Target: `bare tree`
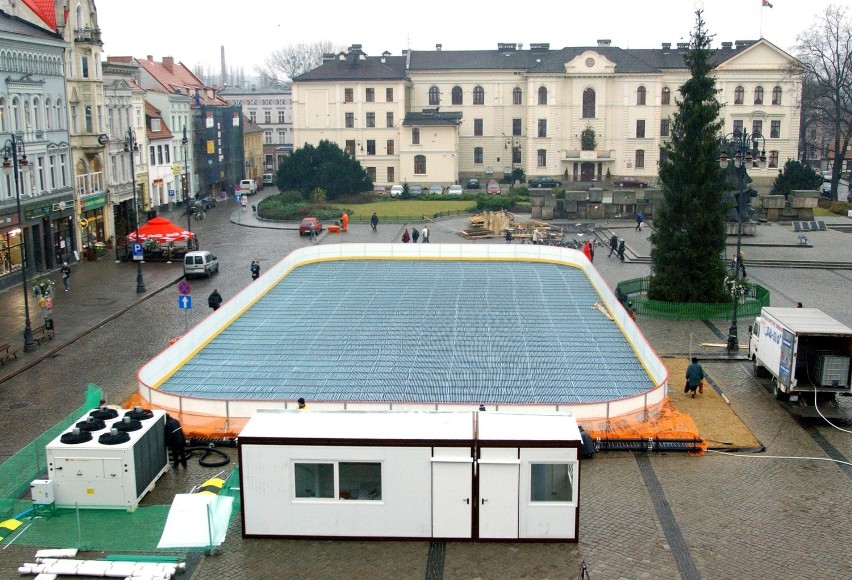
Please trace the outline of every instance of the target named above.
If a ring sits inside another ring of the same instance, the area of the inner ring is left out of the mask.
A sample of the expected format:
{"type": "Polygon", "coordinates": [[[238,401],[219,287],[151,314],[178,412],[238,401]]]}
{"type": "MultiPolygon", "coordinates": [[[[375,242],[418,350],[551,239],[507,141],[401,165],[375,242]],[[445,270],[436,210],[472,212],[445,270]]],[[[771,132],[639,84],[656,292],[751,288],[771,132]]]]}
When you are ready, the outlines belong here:
{"type": "Polygon", "coordinates": [[[833,137],[830,151],[833,155],[832,180],[832,196],[836,199],[839,178],[848,145],[852,136],[852,24],[847,17],[847,8],[830,4],[824,15],[820,16],[809,30],[798,36],[795,51],[803,66],[804,83],[808,93],[804,96],[808,101],[806,106],[809,124],[824,125],[833,137]]]}
{"type": "Polygon", "coordinates": [[[339,50],[329,41],[318,41],[311,43],[300,43],[275,50],[265,61],[264,65],[256,67],[256,71],[259,75],[263,85],[270,86],[277,86],[322,64],[323,54],[339,50]]]}

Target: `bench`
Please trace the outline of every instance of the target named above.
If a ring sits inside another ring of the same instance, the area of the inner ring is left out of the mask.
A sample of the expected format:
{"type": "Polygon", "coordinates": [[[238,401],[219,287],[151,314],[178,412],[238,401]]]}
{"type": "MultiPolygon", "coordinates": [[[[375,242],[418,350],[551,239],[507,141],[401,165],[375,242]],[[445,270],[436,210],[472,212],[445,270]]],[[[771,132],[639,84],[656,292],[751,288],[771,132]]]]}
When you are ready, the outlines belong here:
{"type": "Polygon", "coordinates": [[[6,360],[14,357],[16,360],[18,349],[12,350],[11,344],[8,343],[4,344],[0,344],[0,365],[4,365],[6,360]]]}
{"type": "Polygon", "coordinates": [[[40,326],[32,329],[33,338],[40,345],[46,340],[54,338],[55,332],[53,328],[47,330],[44,325],[40,326]]]}

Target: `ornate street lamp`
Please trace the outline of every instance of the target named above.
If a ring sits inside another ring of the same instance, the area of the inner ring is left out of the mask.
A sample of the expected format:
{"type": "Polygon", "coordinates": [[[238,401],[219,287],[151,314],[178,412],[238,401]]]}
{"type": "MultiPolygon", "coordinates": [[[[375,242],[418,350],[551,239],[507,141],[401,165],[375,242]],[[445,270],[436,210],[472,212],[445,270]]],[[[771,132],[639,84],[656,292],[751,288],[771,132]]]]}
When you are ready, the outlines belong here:
{"type": "Polygon", "coordinates": [[[24,299],[25,315],[25,326],[23,334],[24,340],[24,352],[33,352],[36,348],[36,344],[33,338],[30,318],[26,275],[27,255],[21,204],[21,192],[20,173],[30,171],[29,163],[25,150],[25,142],[13,133],[6,141],[3,148],[3,170],[6,175],[13,173],[14,177],[18,221],[20,228],[21,241],[20,245],[21,261],[21,280],[24,299]]]}
{"type": "Polygon", "coordinates": [[[184,156],[185,167],[184,178],[184,189],[185,187],[184,195],[187,205],[188,230],[190,234],[190,238],[189,243],[192,244],[192,229],[191,227],[193,211],[191,211],[190,202],[191,204],[190,187],[188,169],[188,161],[187,146],[189,141],[187,136],[186,125],[184,124],[182,141],[184,156]]]}
{"type": "Polygon", "coordinates": [[[743,217],[750,198],[756,196],[757,192],[746,185],[747,166],[756,164],[761,169],[766,163],[765,147],[765,140],[762,135],[758,133],[750,134],[741,129],[736,130],[722,138],[720,146],[721,152],[719,159],[720,167],[724,169],[728,167],[730,161],[732,157],[737,178],[737,190],[735,194],[737,213],[737,240],[736,251],[733,262],[734,266],[734,277],[730,282],[733,307],[730,327],[727,342],[727,351],[736,353],[739,349],[737,313],[739,299],[743,292],[739,285],[740,275],[743,265],[740,261],[743,217]]]}
{"type": "MultiPolygon", "coordinates": [[[[140,149],[136,140],[135,131],[130,127],[125,134],[124,149],[124,153],[130,153],[131,165],[131,172],[133,192],[136,242],[141,243],[139,236],[139,210],[135,177],[135,154],[140,149]]],[[[133,256],[137,266],[137,282],[136,293],[144,293],[146,290],[144,283],[141,265],[143,259],[133,256]]]]}

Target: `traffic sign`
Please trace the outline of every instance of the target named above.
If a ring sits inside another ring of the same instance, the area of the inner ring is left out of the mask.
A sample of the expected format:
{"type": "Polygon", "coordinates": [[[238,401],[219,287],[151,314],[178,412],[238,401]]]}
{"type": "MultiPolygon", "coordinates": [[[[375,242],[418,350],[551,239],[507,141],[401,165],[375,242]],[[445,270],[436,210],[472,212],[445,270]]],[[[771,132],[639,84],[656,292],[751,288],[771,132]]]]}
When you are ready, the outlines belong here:
{"type": "Polygon", "coordinates": [[[192,309],[192,297],[188,295],[178,296],[178,303],[179,309],[192,309]]]}
{"type": "Polygon", "coordinates": [[[79,222],[80,226],[84,228],[86,228],[88,225],[88,219],[86,218],[81,218],[79,222]]]}
{"type": "Polygon", "coordinates": [[[189,295],[191,291],[191,287],[189,283],[185,280],[178,283],[178,289],[179,293],[183,296],[189,295]]]}
{"type": "Polygon", "coordinates": [[[132,256],[134,261],[140,261],[144,259],[144,254],[143,245],[137,242],[132,244],[132,256]]]}

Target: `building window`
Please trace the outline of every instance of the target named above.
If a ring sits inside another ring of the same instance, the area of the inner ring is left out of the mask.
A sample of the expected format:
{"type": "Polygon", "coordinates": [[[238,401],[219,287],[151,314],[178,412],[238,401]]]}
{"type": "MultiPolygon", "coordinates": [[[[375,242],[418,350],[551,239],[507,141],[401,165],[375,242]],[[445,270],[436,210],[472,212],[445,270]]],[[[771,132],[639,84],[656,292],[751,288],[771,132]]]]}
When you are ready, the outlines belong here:
{"type": "Polygon", "coordinates": [[[541,86],[538,90],[538,105],[547,105],[547,87],[541,86]]]}
{"type": "Polygon", "coordinates": [[[84,109],[85,117],[85,133],[93,133],[93,113],[91,105],[86,105],[84,109]]]}
{"type": "Polygon", "coordinates": [[[367,155],[375,155],[376,153],[376,141],[371,139],[372,140],[367,140],[367,155]]]}
{"type": "Polygon", "coordinates": [[[670,132],[670,119],[662,119],[660,127],[660,137],[668,137],[670,132]]]}
{"type": "Polygon", "coordinates": [[[736,134],[742,134],[743,130],[743,121],[741,120],[734,120],[733,123],[733,132],[736,134]]]}
{"type": "Polygon", "coordinates": [[[355,157],[355,148],[356,144],[355,140],[346,140],[345,143],[345,149],[346,153],[352,157],[355,157]]]}
{"type": "Polygon", "coordinates": [[[387,181],[392,184],[395,180],[395,168],[393,167],[388,167],[386,172],[387,176],[387,181]]]}
{"type": "Polygon", "coordinates": [[[521,136],[522,132],[522,119],[512,119],[512,136],[521,136]]]}
{"type": "Polygon", "coordinates": [[[538,149],[537,152],[537,167],[547,167],[547,151],[544,149],[538,149]]]}
{"type": "Polygon", "coordinates": [[[754,105],[763,105],[763,95],[764,91],[762,86],[757,86],[754,90],[754,105]]]}
{"type": "Polygon", "coordinates": [[[772,93],[772,105],[782,105],[782,90],[780,86],[774,86],[772,93]]]}
{"type": "Polygon", "coordinates": [[[249,112],[249,118],[251,123],[254,124],[256,123],[256,111],[252,110],[250,111],[249,112]]]}
{"type": "MultiPolygon", "coordinates": [[[[60,171],[61,183],[64,188],[68,185],[68,175],[66,163],[66,154],[60,154],[60,171]]],[[[52,167],[53,163],[51,155],[51,172],[53,171],[52,167]]]]}
{"type": "Polygon", "coordinates": [[[278,144],[285,144],[286,142],[286,131],[284,130],[278,130],[278,144]]]}
{"type": "Polygon", "coordinates": [[[512,163],[515,164],[520,164],[521,162],[521,148],[518,146],[514,146],[512,150],[512,163]]]}
{"type": "Polygon", "coordinates": [[[596,97],[594,89],[588,88],[583,91],[582,106],[582,118],[595,118],[595,99],[596,97]]]}
{"type": "Polygon", "coordinates": [[[271,124],[271,111],[264,111],[264,124],[271,124]]]}
{"type": "Polygon", "coordinates": [[[374,183],[376,182],[376,168],[374,167],[367,167],[366,170],[368,174],[369,179],[374,183]]]}
{"type": "Polygon", "coordinates": [[[780,138],[781,120],[772,120],[770,128],[770,138],[780,138]]]}
{"type": "Polygon", "coordinates": [[[426,175],[426,157],[423,155],[416,155],[414,158],[414,173],[418,175],[426,175]]]}
{"type": "Polygon", "coordinates": [[[354,128],[354,113],[352,112],[346,112],[345,115],[345,128],[354,128]]]}
{"type": "Polygon", "coordinates": [[[164,152],[165,164],[169,164],[171,163],[170,154],[170,146],[168,145],[164,145],[164,152]]]}
{"type": "Polygon", "coordinates": [[[411,133],[411,141],[412,145],[419,145],[420,143],[420,132],[419,128],[412,128],[411,133]]]}
{"type": "Polygon", "coordinates": [[[645,120],[636,120],[636,138],[645,138],[645,120]]]}
{"type": "Polygon", "coordinates": [[[463,92],[460,86],[454,86],[451,92],[451,101],[452,105],[463,105],[463,92]]]}
{"type": "Polygon", "coordinates": [[[474,127],[473,131],[474,136],[482,136],[483,134],[483,119],[474,119],[474,127]]]}
{"type": "Polygon", "coordinates": [[[394,89],[392,88],[386,88],[386,102],[393,102],[394,100],[394,89]]]}
{"type": "Polygon", "coordinates": [[[150,165],[156,165],[156,150],[154,146],[150,146],[149,148],[150,156],[150,165]]]}
{"type": "Polygon", "coordinates": [[[334,498],[334,463],[294,463],[295,487],[295,498],[325,498],[329,499],[334,498]]]}
{"type": "Polygon", "coordinates": [[[659,150],[659,164],[661,165],[665,163],[669,160],[669,153],[666,149],[661,147],[659,150]]]}
{"type": "Polygon", "coordinates": [[[374,102],[375,100],[375,89],[373,88],[366,88],[366,92],[365,97],[366,102],[374,102]]]}
{"type": "Polygon", "coordinates": [[[285,123],[286,122],[285,117],[285,112],[283,111],[278,111],[278,123],[281,124],[285,123]]]}
{"type": "Polygon", "coordinates": [[[473,105],[484,105],[484,100],[485,93],[483,87],[479,86],[475,86],[473,90],[473,105]]]}
{"type": "Polygon", "coordinates": [[[670,103],[671,93],[669,88],[665,86],[662,90],[661,97],[661,104],[664,105],[669,105],[670,103]]]}
{"type": "Polygon", "coordinates": [[[386,151],[388,155],[394,155],[395,153],[395,141],[391,139],[386,141],[386,151]]]}
{"type": "Polygon", "coordinates": [[[774,151],[769,151],[768,162],[768,168],[778,168],[778,156],[779,152],[776,150],[774,151]]]}
{"type": "Polygon", "coordinates": [[[538,137],[543,138],[547,137],[547,119],[538,119],[538,137]]]}
{"type": "Polygon", "coordinates": [[[369,112],[367,113],[366,114],[366,127],[369,128],[373,128],[376,126],[375,123],[375,113],[373,112],[369,112]]]}
{"type": "Polygon", "coordinates": [[[428,92],[428,97],[429,105],[435,105],[435,106],[440,104],[440,92],[438,86],[431,86],[428,92]]]}
{"type": "Polygon", "coordinates": [[[644,150],[636,150],[635,155],[635,168],[644,168],[644,150]]]}
{"type": "Polygon", "coordinates": [[[763,129],[762,120],[753,120],[753,124],[752,131],[753,135],[762,137],[763,133],[763,129]]]}
{"type": "Polygon", "coordinates": [[[513,96],[513,104],[516,105],[521,105],[522,103],[522,91],[519,87],[515,87],[512,94],[513,96]]]}
{"type": "Polygon", "coordinates": [[[264,144],[268,144],[266,145],[272,144],[272,132],[271,130],[268,130],[264,131],[264,144]]]}
{"type": "Polygon", "coordinates": [[[636,95],[636,105],[646,105],[646,90],[644,86],[640,86],[637,90],[636,95]]]}
{"type": "Polygon", "coordinates": [[[354,89],[352,88],[345,88],[344,91],[344,102],[349,103],[354,102],[354,89]]]}
{"type": "Polygon", "coordinates": [[[81,59],[81,63],[82,77],[85,78],[89,78],[89,72],[88,57],[86,56],[82,56],[81,59]]]}
{"type": "MultiPolygon", "coordinates": [[[[57,185],[56,186],[55,165],[55,156],[51,155],[48,159],[49,165],[49,170],[51,190],[56,189],[57,185]]],[[[152,157],[153,155],[153,147],[152,149],[152,157]]],[[[65,184],[63,182],[63,187],[65,184]]],[[[64,160],[64,154],[63,157],[64,160]]]]}
{"type": "Polygon", "coordinates": [[[163,163],[163,150],[162,145],[158,145],[157,148],[157,163],[160,165],[164,164],[163,163]]]}
{"type": "Polygon", "coordinates": [[[475,147],[473,151],[474,155],[473,154],[475,164],[482,164],[483,162],[483,148],[481,147],[475,147]]]}
{"type": "Polygon", "coordinates": [[[744,88],[741,86],[736,86],[734,93],[734,105],[742,105],[744,102],[744,88]]]}
{"type": "Polygon", "coordinates": [[[532,463],[530,467],[530,502],[573,502],[573,486],[574,464],[540,464],[532,463]]]}
{"type": "Polygon", "coordinates": [[[386,127],[391,129],[394,125],[394,113],[392,112],[387,112],[386,115],[386,127]]]}
{"type": "Polygon", "coordinates": [[[161,120],[158,118],[152,118],[150,123],[151,131],[156,133],[161,131],[161,120]]]}

